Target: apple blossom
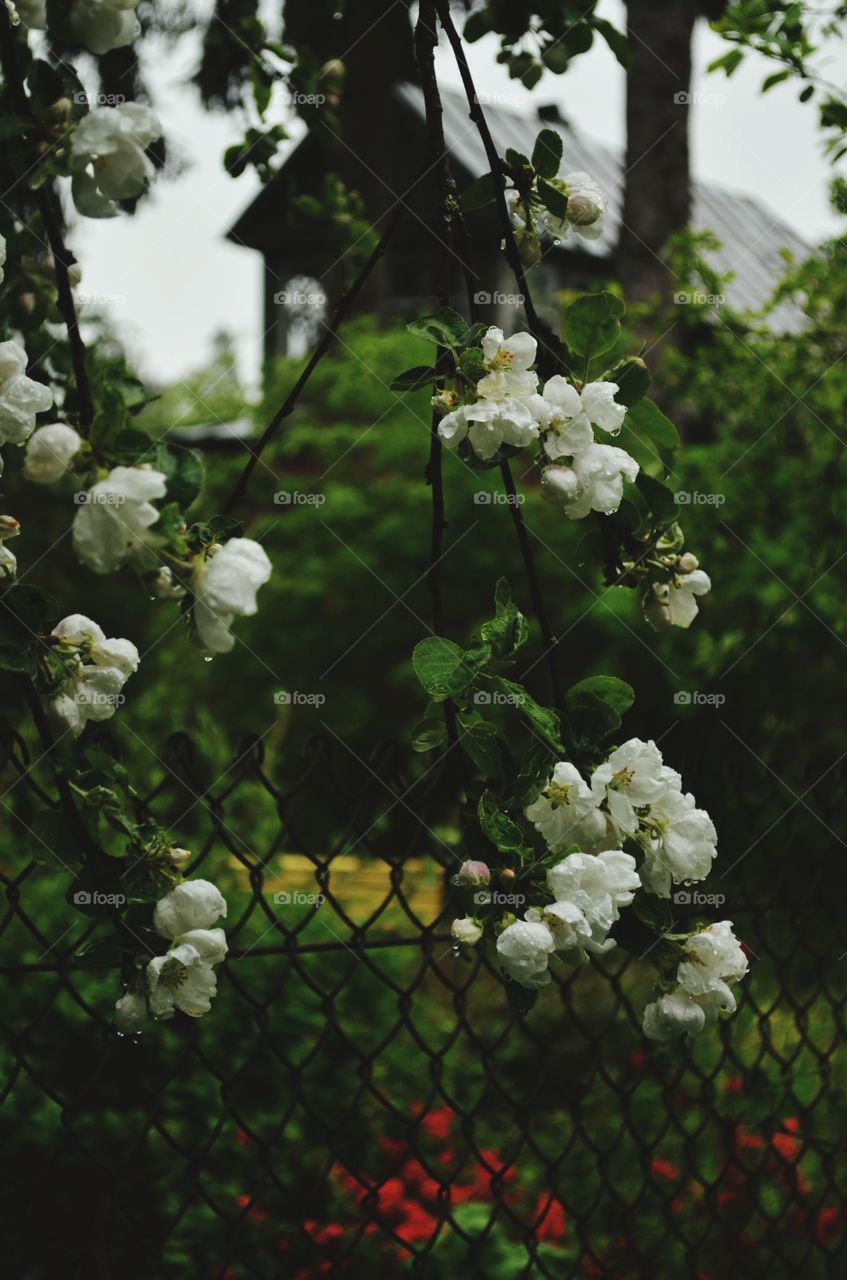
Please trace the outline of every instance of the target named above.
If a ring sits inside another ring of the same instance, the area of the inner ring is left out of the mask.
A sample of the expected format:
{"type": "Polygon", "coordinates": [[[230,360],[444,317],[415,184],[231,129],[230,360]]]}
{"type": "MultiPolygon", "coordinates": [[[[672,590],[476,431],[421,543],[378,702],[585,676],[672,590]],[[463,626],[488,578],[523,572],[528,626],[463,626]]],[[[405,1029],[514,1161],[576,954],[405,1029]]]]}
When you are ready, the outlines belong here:
{"type": "Polygon", "coordinates": [[[72,194],[77,210],[87,217],[115,217],[118,211],[116,202],[140,196],[154,176],[154,167],[144,150],[161,136],[162,130],[158,119],[151,109],[139,103],[123,103],[115,107],[95,109],[83,118],[74,129],[71,150],[71,166],[73,171],[72,194]]]}
{"type": "Polygon", "coordinates": [[[582,950],[590,941],[592,929],[581,909],[574,903],[567,901],[559,901],[545,905],[543,908],[530,908],[526,913],[526,921],[544,924],[551,932],[557,950],[563,952],[573,952],[582,950]]]}
{"type": "Polygon", "coordinates": [[[192,1017],[199,1017],[208,1012],[217,989],[217,979],[213,968],[192,944],[184,943],[171,948],[165,955],[152,958],[147,967],[150,1012],[158,1019],[167,1020],[178,1010],[192,1017]]]}
{"type": "Polygon", "coordinates": [[[82,444],[82,439],[74,428],[64,423],[55,423],[38,427],[29,438],[26,446],[24,472],[26,478],[34,482],[44,484],[54,483],[65,475],[82,444]]]}
{"type": "Polygon", "coordinates": [[[483,928],[473,917],[465,917],[453,920],[451,928],[451,935],[456,942],[464,945],[473,946],[480,940],[483,934],[483,928]]]}
{"type": "Polygon", "coordinates": [[[568,902],[582,913],[588,927],[588,934],[579,945],[590,951],[602,953],[616,945],[607,935],[613,924],[619,919],[621,907],[631,905],[635,891],[641,886],[635,860],[632,856],[617,850],[611,850],[595,855],[578,852],[570,854],[547,873],[548,887],[556,903],[568,902]]]}
{"type": "Polygon", "coordinates": [[[4,542],[18,536],[21,531],[21,526],[17,518],[7,515],[0,515],[0,543],[4,542]]]}
{"type": "Polygon", "coordinates": [[[565,238],[571,230],[588,239],[598,239],[603,233],[603,218],[606,208],[606,203],[601,189],[587,173],[577,171],[566,175],[562,178],[551,180],[551,185],[567,195],[568,203],[564,218],[558,218],[545,209],[539,214],[538,221],[539,230],[547,233],[558,240],[565,238]]]}
{"type": "Polygon", "coordinates": [[[154,911],[153,922],[155,929],[161,936],[172,939],[193,930],[208,930],[218,919],[227,915],[227,902],[215,885],[207,880],[184,880],[160,900],[154,911]]]}
{"type": "Polygon", "coordinates": [[[129,45],[141,31],[135,11],[139,0],[73,0],[70,11],[70,26],[75,37],[91,52],[97,55],[103,55],[111,50],[129,45]]]}
{"type": "Polygon", "coordinates": [[[693,1037],[699,1034],[705,1026],[705,1014],[703,1009],[683,992],[676,990],[661,996],[657,1001],[647,1005],[643,1017],[643,1031],[648,1038],[660,1041],[669,1041],[685,1035],[693,1037]]]}
{"type": "Polygon", "coordinates": [[[52,717],[65,729],[78,737],[89,720],[99,721],[111,718],[118,704],[118,698],[126,681],[138,668],[139,656],[135,645],[124,639],[106,637],[99,625],[83,615],[75,614],[64,618],[54,629],[51,635],[64,666],[64,677],[59,691],[47,705],[52,717]]]}
{"type": "Polygon", "coordinates": [[[166,479],[165,474],[147,466],[118,466],[89,490],[73,521],[73,546],[80,560],[97,573],[106,573],[117,569],[129,555],[145,550],[145,532],[159,519],[159,512],[151,500],[165,497],[166,479]]]}
{"type": "Polygon", "coordinates": [[[733,933],[731,921],[719,921],[689,938],[684,948],[684,957],[678,968],[676,988],[645,1008],[643,1027],[646,1036],[659,1040],[670,1040],[686,1034],[694,1037],[706,1025],[715,1023],[722,1013],[731,1014],[738,1007],[730,986],[743,978],[749,968],[746,955],[733,933]]]}
{"type": "Polygon", "coordinates": [[[463,405],[441,419],[438,428],[439,437],[446,448],[456,448],[467,437],[474,452],[481,460],[487,460],[494,456],[503,444],[521,447],[538,438],[539,427],[529,408],[520,399],[506,398],[501,400],[483,399],[469,405],[463,405]]]}
{"type": "Polygon", "coordinates": [[[555,766],[548,784],[537,798],[525,810],[526,816],[542,835],[552,852],[558,853],[571,843],[583,849],[595,850],[603,847],[606,836],[606,819],[599,809],[599,801],[573,764],[559,761],[555,766]]]}
{"type": "Polygon", "coordinates": [[[687,552],[680,560],[679,567],[682,571],[674,573],[669,582],[652,584],[646,595],[644,603],[644,615],[657,631],[675,625],[687,630],[699,612],[697,598],[708,593],[711,588],[711,580],[705,572],[699,569],[697,558],[687,552]]]}
{"type": "Polygon", "coordinates": [[[51,407],[53,401],[52,392],[47,386],[26,376],[28,358],[24,348],[16,339],[0,343],[0,443],[23,444],[34,431],[36,415],[51,407]]]}
{"type": "Polygon", "coordinates": [[[541,396],[533,397],[532,404],[545,428],[544,450],[551,459],[567,456],[572,456],[594,443],[594,435],[580,395],[576,388],[561,375],[555,375],[547,380],[541,396]]]}
{"type": "Polygon", "coordinates": [[[634,834],[639,828],[639,819],[637,811],[660,799],[664,794],[668,785],[661,754],[653,741],[643,741],[635,737],[614,750],[605,762],[594,771],[591,780],[591,789],[597,803],[606,802],[616,827],[622,834],[634,834]]]}
{"type": "Polygon", "coordinates": [[[563,469],[572,475],[546,475],[552,468],[546,468],[542,480],[542,493],[548,500],[563,506],[566,515],[571,519],[582,519],[593,510],[608,515],[618,510],[623,497],[623,479],[634,481],[639,471],[639,465],[630,455],[618,447],[593,443],[574,457],[572,467],[563,469]]]}
{"type": "Polygon", "coordinates": [[[4,545],[0,542],[0,580],[14,576],[17,570],[17,561],[15,555],[4,545]]]}
{"type": "Polygon", "coordinates": [[[521,985],[529,989],[538,989],[550,982],[550,975],[547,968],[550,954],[557,948],[551,929],[543,922],[524,920],[508,925],[498,936],[496,947],[500,964],[506,974],[521,985]]]}
{"type": "Polygon", "coordinates": [[[516,333],[506,340],[502,329],[491,326],[482,339],[483,362],[488,373],[477,384],[477,394],[485,399],[501,400],[514,397],[520,398],[531,395],[537,390],[538,376],[528,368],[536,359],[537,341],[529,333],[516,333]]]}
{"type": "Polygon", "coordinates": [[[650,805],[647,815],[642,818],[641,843],[645,850],[645,860],[641,870],[642,880],[649,892],[661,897],[669,897],[672,884],[685,884],[703,880],[709,873],[716,854],[717,833],[711,819],[706,811],[696,808],[692,794],[683,794],[678,787],[669,788],[664,795],[650,805]]]}
{"type": "Polygon", "coordinates": [[[231,651],[236,639],[230,628],[236,615],[251,616],[257,612],[256,596],[258,589],[268,581],[272,571],[270,561],[260,543],[244,538],[232,538],[225,543],[212,545],[198,562],[193,577],[194,604],[192,613],[194,642],[199,650],[209,655],[231,651]]]}
{"type": "Polygon", "coordinates": [[[118,1031],[122,1034],[127,1035],[136,1034],[143,1030],[148,1021],[149,1016],[146,998],[143,994],[135,991],[128,991],[115,1003],[115,1024],[118,1031]]]}

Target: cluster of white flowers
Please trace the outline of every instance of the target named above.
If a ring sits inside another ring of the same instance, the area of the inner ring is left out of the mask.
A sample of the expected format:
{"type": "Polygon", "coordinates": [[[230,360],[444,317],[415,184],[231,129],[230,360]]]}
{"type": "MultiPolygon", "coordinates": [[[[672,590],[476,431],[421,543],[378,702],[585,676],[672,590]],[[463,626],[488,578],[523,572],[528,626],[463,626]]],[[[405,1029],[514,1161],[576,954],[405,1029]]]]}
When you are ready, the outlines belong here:
{"type": "Polygon", "coordinates": [[[209,1012],[217,987],[214,966],[222,962],[227,954],[227,941],[224,929],[212,927],[217,920],[227,916],[227,902],[215,885],[205,880],[188,880],[179,884],[158,903],[154,911],[153,924],[159,935],[171,942],[168,951],[149,960],[146,967],[146,990],[130,989],[116,1003],[115,1025],[122,1034],[133,1034],[142,1031],[150,1014],[157,1020],[170,1020],[178,1010],[192,1017],[199,1017],[209,1012]]]}
{"type": "Polygon", "coordinates": [[[124,103],[114,107],[97,109],[90,112],[75,127],[71,143],[72,193],[77,210],[85,216],[97,218],[117,216],[117,202],[139,196],[151,182],[155,171],[145,149],[162,135],[162,127],[156,115],[150,108],[138,103],[124,103]]]}
{"type": "Polygon", "coordinates": [[[63,619],[52,631],[54,650],[61,659],[65,672],[60,690],[49,702],[48,709],[53,719],[62,728],[78,737],[88,721],[101,721],[110,718],[117,708],[124,684],[139,667],[139,654],[134,644],[127,639],[107,638],[99,625],[81,614],[73,614],[63,619]]]}
{"type": "Polygon", "coordinates": [[[111,50],[131,44],[141,30],[135,11],[139,0],[73,0],[70,11],[70,25],[75,38],[95,55],[103,55],[111,50]]]}
{"type": "Polygon", "coordinates": [[[37,428],[27,442],[23,474],[32,482],[44,484],[55,483],[66,474],[82,445],[81,437],[75,429],[64,423],[53,423],[37,428]]]}
{"type": "Polygon", "coordinates": [[[192,640],[198,650],[207,655],[230,652],[236,642],[230,627],[236,616],[253,616],[257,611],[256,592],[270,577],[272,568],[269,558],[260,544],[250,539],[237,537],[222,544],[214,544],[197,560],[192,581],[192,590],[194,598],[192,640]]]}
{"type": "Polygon", "coordinates": [[[612,382],[589,382],[580,391],[560,374],[552,376],[539,394],[538,376],[532,369],[538,343],[529,333],[519,333],[506,340],[501,329],[490,327],[481,341],[485,373],[476,386],[477,401],[453,408],[441,395],[433,399],[436,406],[450,408],[439,424],[439,437],[447,448],[456,449],[466,437],[474,453],[483,461],[492,458],[504,443],[519,448],[539,439],[549,463],[542,473],[542,495],[551,502],[562,507],[571,520],[585,517],[593,510],[612,515],[621,506],[624,479],[634,481],[639,471],[638,463],[623,449],[595,440],[595,426],[613,437],[620,432],[627,410],[614,399],[620,387],[612,382]]]}
{"type": "Polygon", "coordinates": [[[676,567],[668,582],[654,582],[648,591],[644,604],[644,615],[656,630],[662,630],[674,625],[687,630],[699,612],[697,598],[707,594],[711,588],[711,579],[699,566],[698,558],[689,552],[677,557],[676,567]]]}
{"type": "Polygon", "coordinates": [[[28,361],[26,352],[21,343],[15,340],[0,342],[0,443],[23,444],[33,432],[37,414],[46,411],[53,404],[53,396],[49,387],[28,377],[26,371],[28,361]]]}
{"type": "MultiPolygon", "coordinates": [[[[526,910],[524,919],[507,924],[497,939],[498,958],[505,973],[525,987],[535,989],[549,982],[548,962],[555,951],[572,961],[584,959],[586,952],[603,953],[615,945],[608,932],[640,886],[659,897],[669,898],[672,884],[692,883],[706,878],[716,853],[716,832],[707,812],[696,808],[693,796],[682,791],[680,774],[665,765],[656,744],[635,738],[618,747],[586,780],[571,762],[557,762],[543,791],[525,812],[553,854],[573,849],[546,874],[552,903],[526,910]],[[642,864],[619,847],[628,838],[640,845],[642,864]]],[[[453,922],[453,937],[459,944],[472,945],[482,937],[483,926],[471,916],[453,922]]],[[[458,879],[463,884],[487,883],[491,873],[484,863],[465,863],[458,879]]],[[[679,987],[694,998],[705,994],[695,988],[691,970],[680,968],[679,987]]],[[[721,936],[722,926],[715,926],[698,937],[721,936]]],[[[691,955],[699,957],[698,944],[696,938],[691,955]]],[[[683,999],[675,993],[673,1008],[683,999]]]]}
{"type": "Polygon", "coordinates": [[[524,987],[536,989],[550,982],[548,964],[550,955],[557,950],[573,961],[585,958],[585,952],[603,954],[616,944],[607,934],[619,917],[621,907],[629,905],[640,883],[634,858],[619,850],[610,850],[596,855],[579,852],[570,854],[548,872],[547,884],[554,901],[544,907],[527,909],[524,920],[508,925],[497,938],[498,959],[505,973],[524,987]]]}
{"type": "Polygon", "coordinates": [[[128,557],[143,556],[147,548],[147,533],[161,514],[152,501],[165,498],[167,481],[164,473],[145,465],[133,466],[118,466],[86,492],[73,521],[73,545],[79,560],[99,574],[115,571],[128,557]]]}
{"type": "Polygon", "coordinates": [[[707,1025],[715,1024],[721,1014],[732,1014],[736,1008],[736,1000],[729,986],[743,979],[749,966],[743,948],[733,934],[732,921],[718,921],[690,938],[685,945],[674,988],[644,1009],[643,1030],[649,1038],[666,1041],[685,1036],[696,1036],[707,1025]]]}

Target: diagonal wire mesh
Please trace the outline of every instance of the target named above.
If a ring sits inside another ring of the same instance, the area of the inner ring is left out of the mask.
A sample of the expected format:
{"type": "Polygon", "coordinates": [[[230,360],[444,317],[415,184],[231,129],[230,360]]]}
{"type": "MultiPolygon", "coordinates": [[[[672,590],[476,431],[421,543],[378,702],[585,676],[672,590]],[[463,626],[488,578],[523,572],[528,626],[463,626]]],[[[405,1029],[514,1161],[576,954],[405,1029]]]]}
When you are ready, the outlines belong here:
{"type": "Polygon", "coordinates": [[[844,890],[836,828],[847,782],[842,766],[814,768],[792,790],[746,756],[698,779],[696,762],[685,774],[722,829],[722,872],[705,887],[726,903],[677,903],[682,928],[689,915],[730,917],[755,957],[739,1015],[689,1048],[645,1043],[638,1025],[653,982],[648,958],[610,953],[580,971],[558,967],[552,986],[528,1017],[511,1011],[489,955],[461,960],[451,953],[449,883],[459,846],[443,806],[442,763],[410,779],[404,754],[386,745],[357,762],[339,740],[313,739],[287,771],[267,762],[260,741],[242,743],[226,770],[215,769],[186,735],[174,735],[160,754],[161,773],[142,805],[195,850],[194,873],[207,871],[228,896],[230,953],[211,1015],[156,1025],[137,1041],[116,1036],[110,1015],[120,984],[99,939],[110,927],[69,901],[72,875],[30,854],[32,820],[51,792],[20,736],[3,742],[2,961],[8,992],[2,1012],[6,1233],[14,1276],[289,1278],[381,1276],[582,1277],[841,1276],[845,1257],[844,1070],[837,1052],[844,1026],[844,890]]]}

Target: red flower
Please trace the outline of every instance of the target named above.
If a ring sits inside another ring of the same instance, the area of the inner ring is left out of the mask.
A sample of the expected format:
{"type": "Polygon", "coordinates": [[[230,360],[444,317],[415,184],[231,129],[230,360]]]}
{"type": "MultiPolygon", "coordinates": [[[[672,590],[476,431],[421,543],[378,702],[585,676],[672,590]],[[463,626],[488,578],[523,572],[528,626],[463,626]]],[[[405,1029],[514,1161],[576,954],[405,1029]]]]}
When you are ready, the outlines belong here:
{"type": "Polygon", "coordinates": [[[658,1157],[654,1157],[651,1161],[650,1169],[653,1174],[670,1181],[674,1181],[680,1177],[680,1171],[678,1167],[670,1162],[658,1157]]]}
{"type": "Polygon", "coordinates": [[[534,1235],[537,1242],[558,1243],[564,1240],[566,1233],[566,1216],[564,1207],[559,1200],[551,1195],[546,1196],[541,1194],[536,1205],[534,1217],[541,1220],[536,1222],[534,1235]]]}
{"type": "Polygon", "coordinates": [[[243,1147],[248,1145],[251,1140],[248,1134],[242,1128],[236,1128],[234,1137],[236,1145],[243,1147]]]}
{"type": "Polygon", "coordinates": [[[426,1134],[436,1139],[446,1139],[449,1135],[456,1114],[448,1105],[427,1113],[421,1119],[421,1126],[426,1134]]]}
{"type": "Polygon", "coordinates": [[[841,1223],[843,1211],[835,1206],[829,1206],[820,1210],[816,1217],[815,1230],[816,1237],[819,1243],[825,1245],[831,1243],[837,1232],[841,1223]]]}
{"type": "Polygon", "coordinates": [[[739,1124],[735,1129],[735,1141],[737,1150],[761,1150],[765,1145],[765,1141],[760,1135],[756,1135],[749,1133],[744,1126],[739,1124]]]}
{"type": "Polygon", "coordinates": [[[237,1204],[239,1208],[248,1210],[246,1216],[255,1221],[263,1221],[267,1220],[268,1216],[267,1212],[254,1204],[251,1195],[243,1194],[235,1198],[237,1204]]]}
{"type": "Polygon", "coordinates": [[[744,1090],[744,1083],[742,1077],[738,1076],[733,1076],[721,1081],[720,1088],[724,1091],[731,1094],[740,1095],[744,1090]]]}
{"type": "Polygon", "coordinates": [[[802,1149],[802,1141],[790,1134],[777,1132],[772,1135],[771,1144],[785,1162],[792,1163],[798,1159],[802,1149]]]}
{"type": "Polygon", "coordinates": [[[643,1050],[639,1049],[634,1051],[630,1055],[630,1065],[636,1070],[642,1070],[645,1066],[648,1060],[647,1053],[643,1050]]]}

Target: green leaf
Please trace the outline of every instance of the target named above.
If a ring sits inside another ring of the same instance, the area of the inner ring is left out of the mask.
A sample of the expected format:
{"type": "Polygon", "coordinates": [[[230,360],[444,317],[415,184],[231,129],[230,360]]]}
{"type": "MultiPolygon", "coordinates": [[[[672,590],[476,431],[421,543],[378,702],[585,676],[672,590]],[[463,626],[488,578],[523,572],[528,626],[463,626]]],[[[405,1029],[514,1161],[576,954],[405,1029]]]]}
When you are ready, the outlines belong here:
{"type": "Polygon", "coordinates": [[[418,723],[413,729],[411,735],[411,742],[413,749],[417,752],[426,752],[445,745],[447,741],[446,725],[443,716],[436,719],[426,719],[418,723]]]}
{"type": "Polygon", "coordinates": [[[149,436],[143,431],[136,428],[128,427],[119,431],[111,446],[107,446],[110,454],[117,464],[130,466],[144,460],[148,460],[151,450],[154,446],[149,436]]]}
{"type": "Polygon", "coordinates": [[[516,170],[528,170],[531,166],[528,157],[517,151],[511,148],[507,148],[505,155],[506,162],[509,167],[516,170]]]}
{"type": "Polygon", "coordinates": [[[567,213],[568,198],[563,192],[546,181],[540,178],[537,182],[537,192],[542,203],[557,220],[564,221],[567,213]]]}
{"type": "Polygon", "coordinates": [[[620,727],[621,718],[614,706],[592,692],[584,691],[568,698],[568,712],[571,729],[578,744],[597,745],[620,727]]]}
{"type": "Polygon", "coordinates": [[[506,812],[499,807],[498,803],[490,791],[486,790],[478,802],[477,812],[481,827],[484,833],[500,852],[513,853],[523,857],[529,853],[521,829],[506,812]]]}
{"type": "Polygon", "coordinates": [[[497,189],[503,187],[503,176],[489,172],[474,181],[460,197],[460,204],[463,212],[470,212],[485,207],[496,199],[497,189]]]}
{"type": "Polygon", "coordinates": [[[507,750],[502,737],[496,726],[480,718],[476,719],[459,718],[460,745],[481,773],[487,778],[502,780],[505,775],[507,763],[507,750]]]}
{"type": "Polygon", "coordinates": [[[155,447],[154,458],[154,465],[166,475],[168,499],[178,504],[183,511],[189,508],[202,490],[205,477],[205,471],[199,455],[193,450],[181,446],[160,444],[155,447]]]}
{"type": "Polygon", "coordinates": [[[591,19],[593,26],[603,38],[621,66],[628,70],[631,60],[631,49],[626,35],[620,31],[610,22],[603,18],[596,17],[591,19]]]}
{"type": "Polygon", "coordinates": [[[421,683],[433,701],[440,702],[459,695],[468,687],[491,656],[491,649],[487,646],[481,646],[473,650],[465,651],[453,642],[441,637],[433,636],[420,641],[413,652],[413,667],[421,683]]]}
{"type": "Polygon", "coordinates": [[[766,93],[773,87],[786,80],[794,74],[793,69],[789,68],[768,76],[763,83],[761,89],[762,94],[766,93]]]}
{"type": "Polygon", "coordinates": [[[656,897],[643,891],[637,891],[633,901],[633,910],[640,920],[658,933],[663,933],[669,931],[673,924],[673,912],[669,902],[656,897]]]}
{"type": "Polygon", "coordinates": [[[708,65],[707,69],[710,73],[716,70],[723,70],[729,78],[743,61],[744,54],[742,50],[733,49],[713,61],[708,65]]]}
{"type": "Polygon", "coordinates": [[[602,354],[614,345],[620,333],[620,318],[625,314],[625,305],[619,297],[607,292],[581,295],[564,312],[564,331],[567,344],[573,353],[589,358],[602,354]]]}
{"type": "Polygon", "coordinates": [[[654,526],[661,526],[675,519],[677,512],[674,491],[662,482],[648,475],[642,470],[638,475],[635,483],[647,502],[654,517],[652,522],[654,526]]]}
{"type": "Polygon", "coordinates": [[[431,385],[434,381],[436,375],[435,370],[432,366],[418,366],[407,370],[394,379],[390,386],[393,391],[413,391],[431,385]]]}
{"type": "Polygon", "coordinates": [[[532,164],[537,173],[544,179],[554,178],[558,173],[563,151],[563,141],[561,135],[556,131],[545,127],[537,135],[532,154],[532,164]]]}
{"type": "Polygon", "coordinates": [[[645,398],[640,400],[628,410],[627,424],[644,432],[653,444],[667,473],[672,470],[680,443],[679,436],[675,426],[653,401],[645,398]]]}
{"type": "Polygon", "coordinates": [[[644,360],[637,357],[630,357],[621,361],[603,375],[604,380],[616,383],[619,389],[615,396],[617,402],[630,408],[648,393],[652,380],[644,360]]]}
{"type": "Polygon", "coordinates": [[[414,335],[441,346],[454,347],[462,345],[466,340],[469,330],[467,323],[461,315],[449,308],[441,308],[438,313],[410,322],[407,326],[407,330],[414,335]]]}
{"type": "Polygon", "coordinates": [[[480,629],[480,635],[483,642],[489,644],[495,656],[501,659],[511,657],[526,641],[528,634],[528,625],[526,619],[513,602],[509,584],[505,578],[500,578],[497,583],[495,601],[496,613],[494,619],[484,623],[480,629]]]}
{"type": "Polygon", "coordinates": [[[463,37],[466,42],[473,43],[481,38],[491,30],[491,20],[487,9],[482,9],[470,14],[464,26],[463,37]]]}
{"type": "Polygon", "coordinates": [[[576,698],[585,693],[598,697],[612,707],[619,715],[623,715],[634,704],[635,694],[632,686],[617,677],[605,675],[599,675],[582,680],[568,690],[567,699],[576,698]]]}
{"type": "Polygon", "coordinates": [[[500,676],[494,678],[494,685],[502,692],[508,695],[518,709],[529,722],[537,733],[556,751],[564,753],[565,749],[561,734],[561,728],[558,715],[554,710],[541,706],[529,695],[523,687],[500,676]]]}

